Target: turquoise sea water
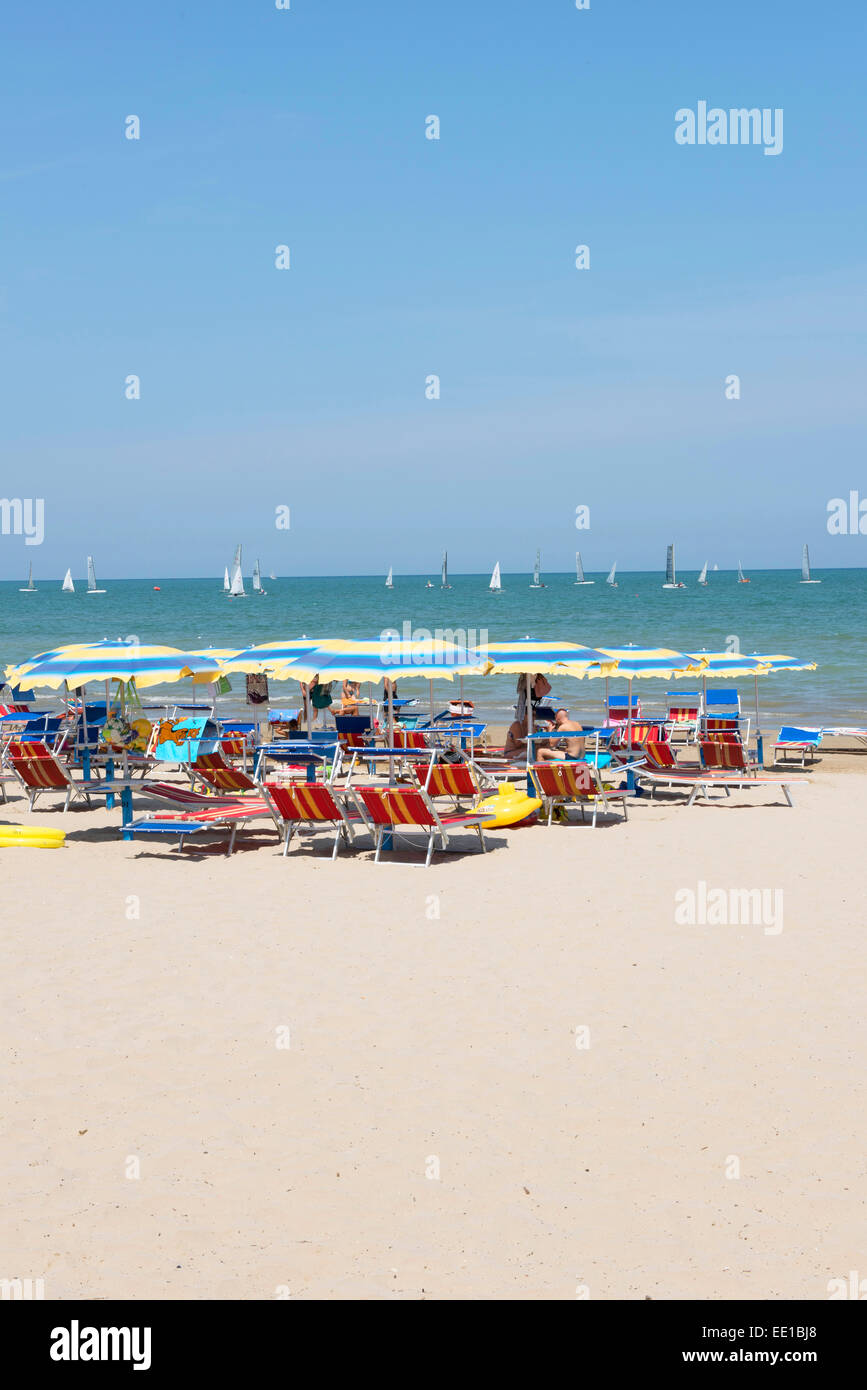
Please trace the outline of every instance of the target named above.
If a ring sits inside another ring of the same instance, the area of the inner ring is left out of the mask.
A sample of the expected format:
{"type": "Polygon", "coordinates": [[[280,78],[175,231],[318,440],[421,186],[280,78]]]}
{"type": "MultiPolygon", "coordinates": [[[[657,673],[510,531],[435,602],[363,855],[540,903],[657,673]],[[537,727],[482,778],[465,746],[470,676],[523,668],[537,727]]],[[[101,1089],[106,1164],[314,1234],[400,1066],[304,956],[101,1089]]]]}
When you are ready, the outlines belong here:
{"type": "MultiPolygon", "coordinates": [[[[759,680],[763,728],[778,720],[795,723],[867,724],[867,569],[817,571],[821,585],[801,586],[798,571],[751,571],[751,584],[739,585],[733,572],[711,572],[707,589],[696,585],[696,574],[684,575],[685,589],[664,592],[660,573],[621,573],[616,590],[606,586],[603,574],[589,575],[595,585],[576,588],[573,574],[546,574],[546,588],[532,591],[528,574],[503,575],[503,592],[493,595],[483,575],[453,575],[451,590],[425,589],[427,576],[395,576],[393,591],[385,589],[383,576],[264,579],[268,596],[228,601],[218,579],[107,580],[105,595],[87,596],[81,581],[75,594],[62,594],[59,579],[38,581],[37,594],[20,594],[17,582],[0,583],[0,667],[60,644],[136,635],[142,643],[162,643],[180,647],[245,646],[282,638],[377,638],[384,628],[450,634],[474,640],[567,639],[588,645],[726,649],[736,638],[742,651],[782,652],[817,661],[817,671],[773,675],[759,680]]],[[[514,698],[515,677],[465,678],[465,692],[488,718],[502,722],[510,713],[514,698]]],[[[604,681],[556,679],[553,692],[574,711],[596,718],[604,695],[604,681]]],[[[671,682],[643,679],[634,685],[646,709],[661,707],[671,682]]],[[[221,711],[243,708],[243,678],[235,677],[233,694],[220,699],[221,711]]],[[[401,681],[399,693],[429,701],[427,682],[401,681]]],[[[297,704],[297,685],[272,686],[272,698],[297,704]]],[[[747,711],[754,705],[753,680],[720,683],[738,686],[747,711]]],[[[434,699],[439,709],[458,688],[442,680],[434,699]]],[[[190,698],[190,683],[170,688],[176,698],[190,698]]],[[[682,691],[695,688],[690,680],[679,682],[682,691]]]]}

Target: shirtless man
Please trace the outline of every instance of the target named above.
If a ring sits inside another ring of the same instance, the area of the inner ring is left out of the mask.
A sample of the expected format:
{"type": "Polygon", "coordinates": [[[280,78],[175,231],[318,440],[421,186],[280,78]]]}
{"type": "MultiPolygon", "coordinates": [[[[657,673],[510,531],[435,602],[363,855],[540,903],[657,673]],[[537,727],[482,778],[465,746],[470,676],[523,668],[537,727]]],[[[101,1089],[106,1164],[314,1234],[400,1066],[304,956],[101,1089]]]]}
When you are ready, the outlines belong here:
{"type": "MultiPolygon", "coordinates": [[[[540,744],[537,748],[537,756],[541,760],[581,759],[585,752],[585,740],[582,736],[553,740],[548,744],[540,744]]],[[[573,731],[583,734],[582,726],[569,718],[568,710],[561,708],[555,712],[553,732],[563,734],[573,731]]]]}
{"type": "Polygon", "coordinates": [[[527,747],[526,741],[528,730],[528,724],[526,716],[522,719],[514,721],[508,729],[504,749],[504,756],[513,758],[526,757],[527,747]]]}

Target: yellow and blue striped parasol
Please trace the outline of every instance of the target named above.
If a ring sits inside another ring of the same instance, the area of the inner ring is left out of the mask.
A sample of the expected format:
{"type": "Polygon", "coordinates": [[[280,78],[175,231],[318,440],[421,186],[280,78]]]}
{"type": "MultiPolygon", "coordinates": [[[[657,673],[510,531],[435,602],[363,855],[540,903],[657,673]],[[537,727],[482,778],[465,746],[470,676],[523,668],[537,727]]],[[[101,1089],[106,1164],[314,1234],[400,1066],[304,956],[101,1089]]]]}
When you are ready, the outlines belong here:
{"type": "Polygon", "coordinates": [[[568,674],[578,679],[599,677],[614,674],[617,662],[605,652],[568,641],[542,641],[526,638],[508,642],[487,642],[482,649],[488,660],[488,674],[568,674]]]}
{"type": "Polygon", "coordinates": [[[10,684],[20,684],[26,679],[27,684],[57,689],[65,685],[76,688],[96,682],[118,681],[124,684],[134,681],[139,688],[171,683],[201,672],[214,672],[215,678],[221,668],[213,659],[165,646],[144,646],[140,644],[106,640],[98,643],[70,645],[44,652],[26,662],[6,668],[6,678],[10,684]]]}

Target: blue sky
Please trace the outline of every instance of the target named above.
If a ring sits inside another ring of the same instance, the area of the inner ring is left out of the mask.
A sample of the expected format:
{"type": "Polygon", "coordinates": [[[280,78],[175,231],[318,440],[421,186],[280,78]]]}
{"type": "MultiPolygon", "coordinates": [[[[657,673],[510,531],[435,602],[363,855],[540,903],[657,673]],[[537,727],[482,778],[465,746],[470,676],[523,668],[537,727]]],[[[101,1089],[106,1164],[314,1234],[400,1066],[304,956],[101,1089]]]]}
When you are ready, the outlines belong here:
{"type": "Polygon", "coordinates": [[[446,544],[454,571],[527,568],[538,545],[550,570],[567,568],[579,546],[588,568],[655,568],[674,539],[682,568],[697,567],[710,547],[722,563],[791,567],[807,539],[815,565],[867,565],[867,537],[827,535],[826,502],[855,488],[865,497],[864,13],[856,4],[741,3],[701,7],[596,1],[579,13],[570,0],[391,3],[251,0],[177,5],[45,4],[3,18],[0,313],[4,496],[44,496],[47,538],[39,549],[0,535],[0,578],[18,578],[27,563],[52,576],[96,553],[101,577],[220,573],[238,540],[277,574],[431,571],[446,544]],[[681,147],[674,142],[675,110],[698,103],[784,109],[784,152],[774,158],[753,147],[681,147]],[[291,270],[274,269],[275,246],[291,246],[291,270]],[[573,268],[577,243],[591,246],[590,270],[573,268]],[[741,376],[741,400],[724,399],[727,374],[741,376]],[[141,140],[123,138],[127,115],[141,117],[141,140]],[[590,530],[575,532],[576,505],[590,506],[590,530]],[[125,400],[124,379],[140,376],[141,400],[125,400]],[[440,116],[441,140],[424,139],[427,115],[440,116]],[[291,529],[275,530],[277,505],[291,507],[291,529]],[[426,376],[440,376],[441,399],[425,399],[426,376]]]}

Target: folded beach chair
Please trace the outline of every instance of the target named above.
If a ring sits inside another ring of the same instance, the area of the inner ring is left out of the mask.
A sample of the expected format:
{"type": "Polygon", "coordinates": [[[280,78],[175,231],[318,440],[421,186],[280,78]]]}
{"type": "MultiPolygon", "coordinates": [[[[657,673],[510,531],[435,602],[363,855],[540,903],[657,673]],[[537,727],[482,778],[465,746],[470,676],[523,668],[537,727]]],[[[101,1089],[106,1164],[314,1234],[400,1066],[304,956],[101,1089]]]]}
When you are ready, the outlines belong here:
{"type": "Polygon", "coordinates": [[[425,866],[430,866],[436,836],[440,836],[441,848],[445,852],[449,846],[449,831],[466,828],[477,830],[482,852],[486,850],[482,826],[486,820],[490,820],[490,813],[460,812],[440,814],[424,790],[372,787],[361,787],[351,789],[360,814],[365,814],[374,835],[375,849],[375,862],[379,862],[385,834],[404,835],[417,830],[428,836],[428,843],[425,866]]]}
{"type": "Polygon", "coordinates": [[[645,720],[619,725],[611,742],[611,747],[614,752],[623,756],[629,757],[637,753],[642,753],[647,743],[663,740],[666,736],[664,727],[658,723],[645,720]]]}
{"type": "Polygon", "coordinates": [[[426,750],[429,746],[425,733],[419,730],[412,730],[395,727],[394,732],[394,744],[395,748],[426,750]]]}
{"type": "Polygon", "coordinates": [[[822,732],[817,730],[806,730],[791,726],[783,726],[774,747],[774,757],[773,766],[787,763],[789,752],[800,753],[800,767],[805,768],[808,754],[811,763],[821,742],[822,732]]]}
{"type": "Polygon", "coordinates": [[[335,715],[334,719],[336,731],[339,737],[339,741],[344,751],[352,749],[365,747],[370,740],[372,733],[372,721],[370,715],[335,715]]]}
{"type": "Polygon", "coordinates": [[[293,782],[284,783],[266,782],[264,786],[265,793],[280,819],[283,829],[283,856],[286,857],[292,837],[300,825],[311,827],[329,827],[336,830],[331,860],[336,859],[342,841],[352,847],[357,825],[367,829],[367,821],[357,808],[343,804],[328,786],[321,783],[293,782]]]}
{"type": "Polygon", "coordinates": [[[543,803],[543,814],[547,813],[547,826],[551,825],[554,812],[572,805],[579,805],[584,821],[586,805],[593,804],[592,826],[595,827],[600,803],[606,813],[613,813],[613,803],[620,801],[624,821],[628,819],[626,799],[629,794],[626,790],[607,789],[597,768],[589,763],[558,760],[534,763],[528,768],[537,792],[543,803]]]}
{"type": "Polygon", "coordinates": [[[665,727],[669,738],[673,738],[675,732],[684,733],[687,743],[694,742],[697,736],[701,709],[701,695],[697,692],[682,693],[678,692],[668,692],[668,710],[665,727]]]}
{"type": "Polygon", "coordinates": [[[89,792],[94,789],[91,784],[73,779],[69,769],[46,744],[36,741],[11,740],[7,748],[6,756],[8,764],[29,797],[29,805],[32,810],[37,797],[49,792],[64,795],[64,813],[72,800],[82,796],[90,807],[89,792]]]}

